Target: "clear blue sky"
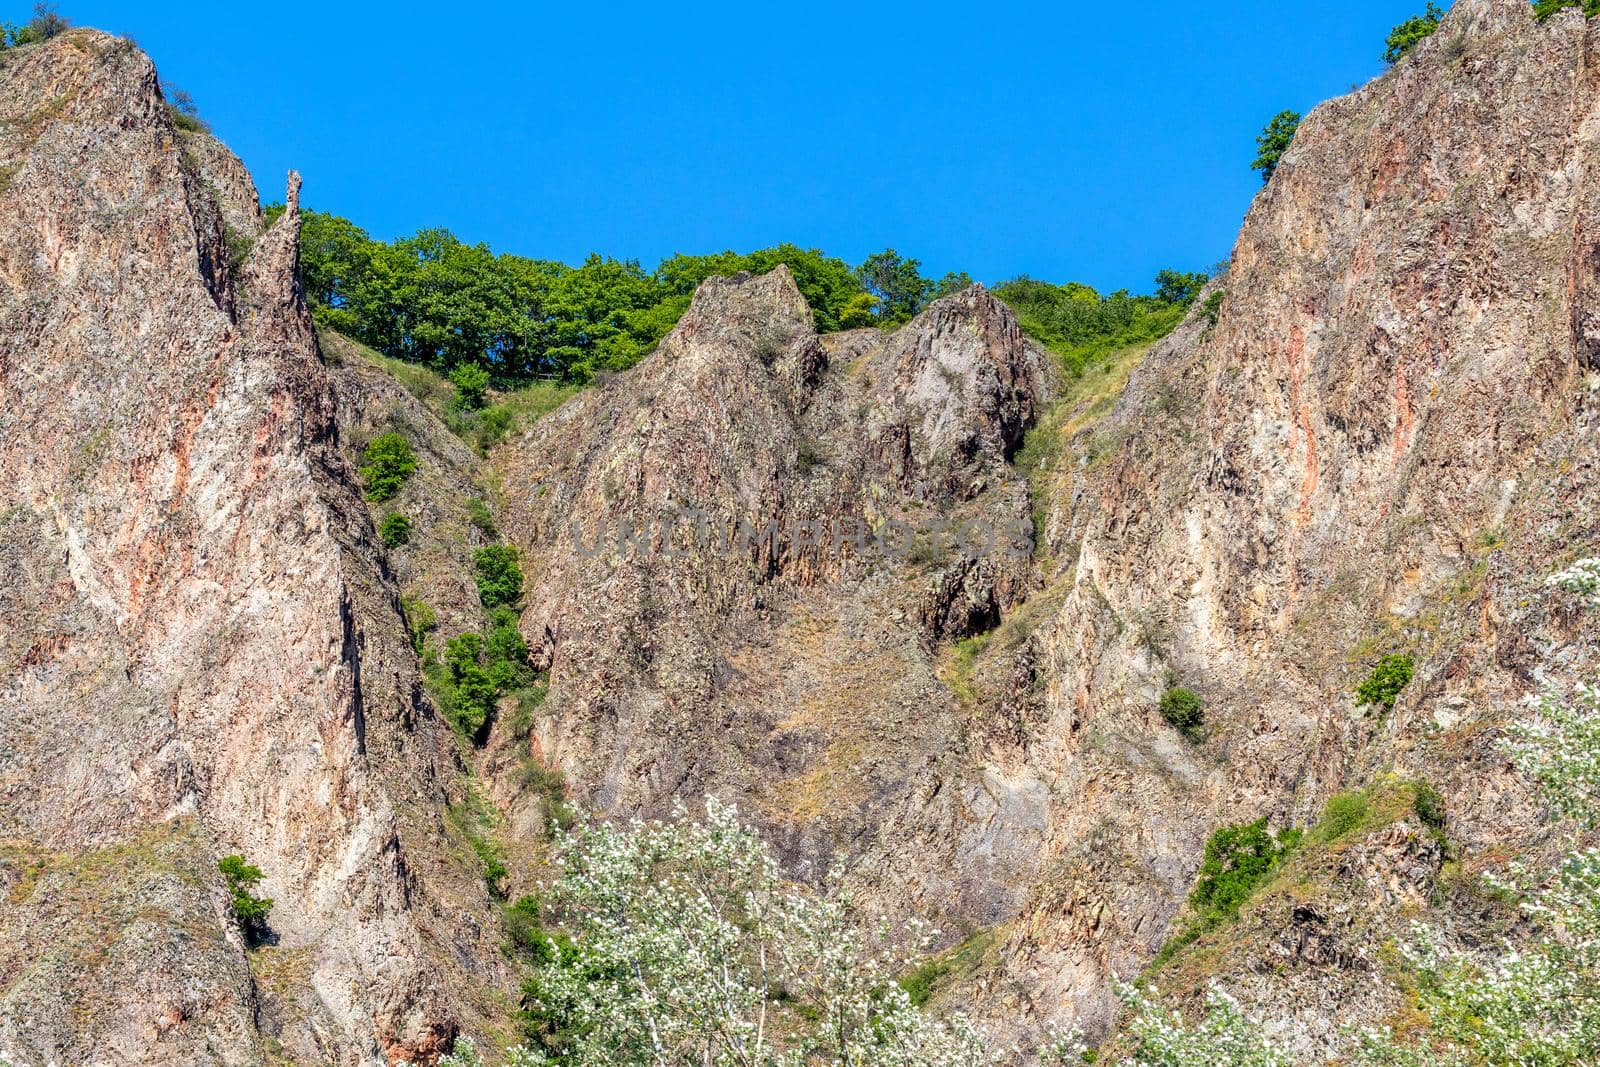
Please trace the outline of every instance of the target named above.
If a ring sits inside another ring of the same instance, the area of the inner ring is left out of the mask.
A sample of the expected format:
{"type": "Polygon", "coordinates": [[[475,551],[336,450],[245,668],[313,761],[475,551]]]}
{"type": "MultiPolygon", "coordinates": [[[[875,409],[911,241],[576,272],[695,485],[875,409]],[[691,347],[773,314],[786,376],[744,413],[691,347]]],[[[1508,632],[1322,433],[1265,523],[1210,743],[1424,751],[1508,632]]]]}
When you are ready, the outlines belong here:
{"type": "Polygon", "coordinates": [[[1274,2],[1012,3],[543,3],[194,2],[155,3],[61,0],[73,21],[134,36],[254,172],[266,200],[280,199],[287,168],[304,173],[307,205],[347,216],[384,239],[438,224],[501,250],[576,262],[592,250],[653,264],[668,253],[757,248],[783,241],[816,246],[854,262],[887,245],[923,261],[925,274],[962,269],[987,282],[1019,274],[1146,291],[1157,268],[1199,269],[1227,255],[1259,178],[1248,169],[1255,134],[1276,110],[1308,108],[1377,74],[1387,29],[1424,6],[1422,0],[1349,0],[1335,5],[1274,2]]]}

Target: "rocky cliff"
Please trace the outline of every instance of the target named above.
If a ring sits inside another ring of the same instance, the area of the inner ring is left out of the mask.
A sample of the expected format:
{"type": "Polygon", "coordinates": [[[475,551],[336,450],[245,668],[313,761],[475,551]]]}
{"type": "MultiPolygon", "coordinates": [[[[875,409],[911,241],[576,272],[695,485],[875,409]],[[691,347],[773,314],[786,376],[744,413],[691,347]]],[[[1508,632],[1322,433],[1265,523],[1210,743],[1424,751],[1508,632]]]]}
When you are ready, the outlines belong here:
{"type": "Polygon", "coordinates": [[[970,1007],[1008,1037],[1059,1019],[1108,1033],[1116,982],[1142,973],[1178,928],[1207,836],[1222,824],[1312,825],[1333,793],[1366,788],[1371,816],[1348,835],[1317,837],[1238,920],[1161,956],[1161,984],[1183,999],[1218,978],[1311,1060],[1339,1052],[1344,1022],[1379,1022],[1404,1010],[1383,943],[1418,915],[1466,942],[1508,923],[1469,877],[1492,858],[1543,850],[1551,828],[1494,743],[1512,706],[1582,623],[1532,594],[1539,577],[1596,542],[1597,192],[1600,36],[1575,10],[1538,24],[1522,0],[1460,0],[1435,34],[1381,79],[1312,113],[1247,218],[1227,274],[1111,395],[1062,378],[982,286],[939,301],[902,329],[820,335],[788,271],[707,281],[659,350],[478,457],[355,347],[313,336],[296,282],[296,199],[269,230],[241,166],[211,138],[174,128],[148,61],[126,43],[84,31],[0,56],[0,619],[6,745],[0,756],[0,1045],[31,1060],[230,1063],[422,1060],[493,1011],[505,983],[492,904],[441,814],[468,796],[460,749],[430,707],[398,606],[402,588],[436,607],[439,638],[482,627],[469,558],[485,536],[466,498],[489,498],[529,577],[521,628],[550,687],[530,730],[499,720],[474,762],[513,837],[535,834],[528,760],[561,768],[579,802],[603,816],[651,814],[710,793],[739,802],[806,879],[837,862],[872,908],[933,918],[965,946],[938,1003],[970,1007]],[[422,464],[403,501],[425,533],[405,551],[384,552],[351,475],[355,446],[387,427],[405,427],[422,464]],[[275,942],[247,953],[226,913],[215,859],[231,852],[264,868],[275,942]],[[1357,706],[1352,692],[1379,656],[1404,653],[1418,670],[1392,711],[1357,706]],[[1187,738],[1158,714],[1161,693],[1179,683],[1204,697],[1207,728],[1187,738]]]}
{"type": "Polygon", "coordinates": [[[86,30],[0,55],[0,544],[0,702],[6,731],[0,766],[0,1047],[26,1062],[207,1063],[382,1063],[434,1053],[453,1037],[473,991],[502,981],[485,889],[445,847],[440,812],[460,787],[452,739],[425,703],[381,548],[338,445],[336,406],[298,283],[298,178],[290,175],[287,212],[264,229],[255,191],[239,162],[210,137],[175,127],[151,63],[128,42],[86,30]],[[268,946],[248,955],[228,912],[217,859],[237,852],[266,872],[259,892],[274,899],[268,946]]]}
{"type": "MultiPolygon", "coordinates": [[[[1342,1026],[1384,1019],[1404,1005],[1381,960],[1384,942],[1424,910],[1468,942],[1505,917],[1472,895],[1470,875],[1492,859],[1543,847],[1550,828],[1494,742],[1546,655],[1573,642],[1579,622],[1535,595],[1541,577],[1595,544],[1595,189],[1598,37],[1576,10],[1539,24],[1519,0],[1461,0],[1416,54],[1361,90],[1315,109],[1244,223],[1213,325],[1201,311],[1148,356],[1110,417],[1074,442],[1055,473],[1047,541],[1063,603],[1014,656],[979,665],[980,689],[998,693],[1023,662],[1042,681],[1023,718],[1038,723],[1033,738],[989,755],[1048,786],[1054,801],[1041,865],[1047,873],[1007,933],[983,998],[999,1016],[1025,1006],[1105,1025],[1113,1008],[1106,980],[1137,974],[1167,937],[1210,829],[1267,815],[1277,824],[1310,825],[1331,793],[1399,778],[1425,780],[1443,792],[1446,847],[1403,805],[1369,835],[1315,849],[1236,931],[1203,942],[1162,979],[1182,991],[1222,976],[1312,1059],[1339,1048],[1342,1026]],[[1355,706],[1354,689],[1381,654],[1413,655],[1418,675],[1391,713],[1355,706]],[[1207,698],[1214,734],[1189,747],[1154,714],[1157,696],[1176,680],[1207,698]]],[[[1015,701],[990,700],[984,716],[1008,721],[1020,714],[1015,701]]]]}
{"type": "Polygon", "coordinates": [[[1172,933],[1210,831],[1234,822],[1310,825],[1335,791],[1423,779],[1443,793],[1448,849],[1415,810],[1396,803],[1382,827],[1303,857],[1300,890],[1178,961],[1180,991],[1230,973],[1269,1017],[1290,1019],[1308,1057],[1338,1049],[1342,1023],[1381,1020],[1401,1006],[1377,960],[1382,941],[1427,906],[1471,937],[1469,874],[1486,854],[1539,849],[1548,830],[1493,740],[1541,658],[1577,625],[1530,595],[1540,576],[1592,543],[1595,222],[1596,36],[1574,10],[1540,24],[1520,0],[1463,0],[1417,53],[1362,90],[1316,109],[1247,219],[1228,272],[1179,330],[1148,355],[1108,416],[1070,410],[1047,422],[1061,455],[1031,487],[1006,461],[1052,397],[1007,311],[978,289],[938,304],[898,334],[816,337],[784,275],[709,284],[679,329],[638,369],[558,413],[500,455],[514,534],[532,563],[535,591],[524,628],[552,667],[552,699],[534,741],[603,813],[646,811],[711,790],[745,800],[806,873],[839,849],[856,856],[856,879],[882,907],[913,909],[993,945],[950,1000],[977,1008],[1004,1032],[1070,1018],[1103,1035],[1116,1010],[1113,981],[1139,975],[1172,933]],[[980,520],[1014,532],[1037,510],[1044,530],[1004,552],[920,551],[889,559],[816,551],[803,535],[730,552],[687,532],[751,526],[980,520]],[[1391,715],[1356,706],[1353,690],[1381,654],[1411,654],[1419,673],[1391,715]],[[1210,733],[1195,745],[1156,713],[1162,691],[1180,682],[1205,697],[1210,733]],[[616,550],[617,527],[646,532],[642,549],[616,550]],[[694,522],[661,521],[690,507],[694,522]]]}

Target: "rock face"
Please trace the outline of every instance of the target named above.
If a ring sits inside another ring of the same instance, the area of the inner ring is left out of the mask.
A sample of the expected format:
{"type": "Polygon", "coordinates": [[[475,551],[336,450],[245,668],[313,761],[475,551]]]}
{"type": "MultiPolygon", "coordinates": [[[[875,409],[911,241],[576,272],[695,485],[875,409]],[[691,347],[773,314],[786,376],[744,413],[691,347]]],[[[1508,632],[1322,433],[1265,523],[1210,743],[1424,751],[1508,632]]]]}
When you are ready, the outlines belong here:
{"type": "MultiPolygon", "coordinates": [[[[1034,741],[995,749],[991,756],[1046,785],[1054,798],[1043,866],[1050,871],[1004,941],[994,987],[1026,990],[1027,998],[990,997],[997,1015],[1031,1007],[1104,1026],[1114,1008],[1107,979],[1137,973],[1164,939],[1211,828],[1267,815],[1279,822],[1311,822],[1331,792],[1372,781],[1383,767],[1430,780],[1443,791],[1450,838],[1460,851],[1538,849],[1549,830],[1492,741],[1547,652],[1574,640],[1576,620],[1538,594],[1539,578],[1595,544],[1596,451],[1591,324],[1595,316],[1597,36],[1574,10],[1541,24],[1516,0],[1462,0],[1414,55],[1360,91],[1316,108],[1246,218],[1214,328],[1198,313],[1149,356],[1110,417],[1057,470],[1047,548],[1073,564],[1049,579],[1063,603],[1024,649],[1030,669],[1045,677],[1034,741]],[[1413,654],[1419,674],[1390,717],[1356,707],[1351,693],[1381,653],[1413,654]],[[1206,697],[1214,735],[1198,749],[1185,745],[1153,714],[1157,696],[1176,679],[1206,697]]],[[[1313,1056],[1338,1045],[1310,1020],[1377,1022],[1398,1000],[1344,997],[1335,970],[1307,963],[1274,980],[1264,927],[1215,973],[1248,975],[1256,1005],[1313,1056]]],[[[979,688],[1003,694],[1015,658],[979,665],[979,688]]],[[[1350,870],[1328,876],[1335,898],[1369,876],[1350,870]]],[[[1416,901],[1382,900],[1391,934],[1416,901]]],[[[1351,950],[1375,951],[1386,924],[1377,922],[1351,950]]],[[[1002,699],[986,709],[996,719],[1018,713],[1002,699]]]]}
{"type": "MultiPolygon", "coordinates": [[[[1316,109],[1248,217],[1212,315],[1201,308],[1146,358],[1111,413],[1070,439],[1036,497],[1006,462],[1051,392],[1009,315],[979,289],[939,304],[891,338],[861,332],[817,339],[784,275],[712,282],[655,357],[551,418],[501,455],[512,531],[530,562],[534,590],[524,627],[552,669],[551,703],[535,741],[601,812],[635,813],[710,791],[745,800],[807,873],[845,847],[870,900],[935,916],[953,930],[997,926],[997,948],[956,997],[1008,1032],[1054,1017],[1104,1033],[1116,1009],[1112,979],[1136,976],[1169,936],[1211,830],[1268,815],[1276,824],[1313,822],[1331,793],[1377,780],[1382,769],[1429,779],[1442,791],[1456,848],[1539,849],[1549,831],[1492,740],[1544,653],[1573,637],[1575,621],[1533,594],[1538,577],[1593,543],[1594,447],[1596,36],[1574,11],[1537,25],[1521,0],[1463,0],[1417,53],[1362,90],[1316,109]],[[699,508],[710,526],[979,518],[1017,530],[1035,509],[1046,517],[1041,551],[923,554],[893,562],[813,551],[803,537],[711,552],[680,523],[662,537],[661,515],[699,508]],[[1415,655],[1419,676],[1388,717],[1354,706],[1353,690],[1381,653],[1415,655]],[[1208,707],[1209,737],[1192,745],[1156,713],[1162,690],[1178,682],[1200,691],[1208,707]],[[615,551],[620,526],[649,529],[646,551],[615,551]]],[[[1375,949],[1377,922],[1335,944],[1311,901],[1295,932],[1245,924],[1229,961],[1268,1013],[1377,1021],[1398,1002],[1340,986],[1338,963],[1375,949]],[[1277,985],[1262,973],[1288,942],[1303,974],[1277,985]]],[[[1325,869],[1330,902],[1375,875],[1359,863],[1325,869]]],[[[1378,902],[1392,929],[1429,894],[1417,886],[1378,902]]],[[[1341,1040],[1298,1019],[1307,1055],[1330,1052],[1341,1040]]],[[[1438,874],[1437,855],[1408,867],[1426,882],[1438,874]]]]}
{"type": "Polygon", "coordinates": [[[298,284],[298,178],[291,176],[286,213],[264,232],[255,192],[238,161],[207,136],[174,129],[149,60],[124,40],[76,31],[0,56],[0,594],[0,708],[6,736],[0,764],[0,1048],[27,1062],[256,1064],[277,1053],[302,1063],[375,1064],[436,1054],[458,1029],[462,989],[499,980],[484,888],[445,855],[438,814],[457,787],[450,739],[427,707],[370,521],[337,448],[334,401],[298,284]],[[270,944],[248,957],[226,908],[217,857],[238,852],[266,872],[259,892],[274,899],[270,944]]]}
{"type": "Polygon", "coordinates": [[[423,693],[397,604],[397,577],[439,609],[440,638],[483,625],[467,566],[479,537],[457,481],[482,479],[529,578],[522,628],[551,685],[528,741],[498,725],[479,764],[514,829],[532,825],[523,756],[561,767],[581,802],[604,815],[654,814],[711,793],[742,803],[801,877],[819,878],[841,852],[862,900],[885,913],[917,913],[991,948],[942,997],[1018,1038],[1055,1019],[1107,1032],[1116,980],[1140,974],[1170,937],[1211,831],[1241,821],[1311,824],[1333,792],[1370,786],[1376,816],[1349,836],[1309,839],[1289,891],[1269,891],[1200,952],[1175,954],[1162,984],[1182,997],[1219,978],[1310,1060],[1339,1052],[1345,1023],[1377,1023],[1402,1006],[1382,978],[1380,942],[1418,914],[1469,940],[1500,920],[1444,862],[1545,849],[1552,828],[1495,746],[1496,733],[1543,670],[1592,671],[1583,619],[1536,592],[1539,577],[1596,543],[1600,274],[1600,36],[1573,10],[1537,25],[1523,0],[1459,0],[1436,34],[1381,79],[1312,113],[1247,219],[1230,267],[1176,332],[1148,353],[1109,412],[1081,399],[981,286],[939,301],[901,330],[819,335],[788,271],[708,281],[658,351],[479,460],[379,370],[331,349],[326,367],[296,284],[296,200],[269,230],[239,162],[211,139],[173,129],[149,62],[124,42],[85,32],[0,55],[0,716],[0,1050],[43,1061],[363,1064],[434,1056],[501,973],[490,900],[444,837],[439,813],[465,793],[455,752],[423,693]],[[391,559],[378,546],[347,461],[352,442],[409,420],[423,467],[406,500],[433,539],[391,559]],[[264,868],[276,943],[247,954],[227,915],[215,859],[237,851],[264,868]],[[1412,654],[1418,675],[1389,714],[1356,707],[1352,692],[1378,656],[1412,654]],[[1206,736],[1194,743],[1161,720],[1157,701],[1175,683],[1205,698],[1206,736]],[[1058,436],[1052,464],[1015,463],[1027,432],[1058,436]]]}
{"type": "Polygon", "coordinates": [[[652,811],[714,791],[740,800],[771,829],[798,868],[816,876],[843,846],[899,865],[898,826],[914,810],[940,827],[927,846],[969,859],[931,874],[912,894],[935,911],[998,915],[1012,907],[1010,881],[1029,860],[1020,844],[998,847],[1000,823],[1034,818],[1032,811],[969,780],[943,788],[965,759],[959,703],[937,680],[935,643],[994,622],[1029,589],[1032,530],[1025,486],[1005,463],[1050,387],[1041,353],[1023,342],[1012,313],[979,286],[941,302],[891,339],[871,330],[821,338],[786,267],[766,276],[710,280],[660,349],[630,373],[579,397],[501,453],[506,529],[522,548],[531,591],[523,628],[551,672],[550,696],[533,740],[542,757],[565,768],[583,800],[609,815],[652,811]],[[941,524],[967,523],[964,545],[941,524]]]}

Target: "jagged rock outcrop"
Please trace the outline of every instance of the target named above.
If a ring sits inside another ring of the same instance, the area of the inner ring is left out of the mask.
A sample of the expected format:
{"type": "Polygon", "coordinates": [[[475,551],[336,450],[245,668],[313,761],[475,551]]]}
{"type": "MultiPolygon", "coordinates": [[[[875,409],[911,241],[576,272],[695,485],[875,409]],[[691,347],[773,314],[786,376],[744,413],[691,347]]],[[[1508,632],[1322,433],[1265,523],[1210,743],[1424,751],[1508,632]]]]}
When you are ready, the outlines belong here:
{"type": "MultiPolygon", "coordinates": [[[[1531,595],[1537,576],[1594,542],[1593,374],[1595,33],[1574,11],[1540,24],[1515,0],[1463,0],[1417,53],[1362,90],[1316,109],[1246,220],[1215,318],[1201,307],[1144,361],[1113,411],[1071,440],[1037,501],[1004,463],[1047,398],[1012,322],[978,290],[937,306],[892,338],[845,333],[817,344],[784,277],[714,282],[653,359],[549,420],[503,456],[513,530],[535,578],[526,628],[552,666],[552,701],[536,742],[603,812],[643,811],[709,790],[749,798],[804,872],[847,845],[869,899],[962,926],[998,924],[998,946],[957,998],[1012,1034],[1054,1017],[1104,1033],[1116,1009],[1112,980],[1138,975],[1167,938],[1212,829],[1258,817],[1307,824],[1332,792],[1371,781],[1386,767],[1430,779],[1442,790],[1457,846],[1538,849],[1547,833],[1525,788],[1494,749],[1494,730],[1529,685],[1541,652],[1571,638],[1574,622],[1531,595]],[[746,553],[575,552],[571,521],[641,524],[667,506],[707,510],[713,529],[756,521],[971,517],[1006,523],[1046,514],[1045,573],[1000,552],[876,567],[770,542],[746,553]],[[1420,675],[1390,717],[1357,708],[1351,692],[1378,653],[1413,653],[1420,675]],[[1195,746],[1159,718],[1159,695],[1180,680],[1206,698],[1210,736],[1195,746]],[[1000,623],[980,652],[952,656],[949,641],[1000,623]]],[[[1297,933],[1244,926],[1237,961],[1261,1005],[1289,1005],[1306,1055],[1337,1049],[1341,1034],[1306,1024],[1305,1014],[1374,1023],[1396,1004],[1376,985],[1278,988],[1256,963],[1291,941],[1298,961],[1333,973],[1374,946],[1330,933],[1311,900],[1297,933]]],[[[1372,906],[1395,923],[1429,894],[1415,885],[1372,906]]],[[[1334,866],[1327,889],[1336,898],[1371,872],[1334,866]]],[[[1437,856],[1411,866],[1424,882],[1437,876],[1437,856]]]]}
{"type": "MultiPolygon", "coordinates": [[[[979,286],[942,300],[900,331],[819,335],[789,272],[709,280],[660,349],[479,461],[358,352],[329,373],[295,283],[296,196],[266,231],[245,170],[214,140],[173,128],[149,62],[127,43],[85,31],[0,55],[0,619],[0,1048],[30,1061],[377,1063],[438,1053],[501,973],[490,901],[441,830],[440,811],[463,795],[453,743],[428,706],[398,608],[397,577],[439,609],[441,637],[482,625],[467,566],[475,534],[459,480],[482,478],[529,577],[522,627],[551,686],[528,745],[602,815],[650,814],[710,792],[741,802],[805,878],[846,852],[860,898],[881,911],[935,918],[955,937],[984,928],[994,946],[946,997],[1010,1038],[1055,1018],[1105,1034],[1116,1007],[1112,981],[1138,975],[1169,937],[1212,829],[1257,818],[1306,825],[1334,791],[1384,782],[1383,818],[1300,853],[1292,891],[1268,891],[1200,952],[1176,955],[1162,984],[1182,997],[1219,977],[1310,1059],[1338,1051],[1346,1031],[1396,1010],[1376,943],[1418,914],[1469,940],[1498,919],[1444,859],[1540,851],[1551,828],[1494,743],[1510,708],[1587,623],[1533,591],[1538,577],[1596,542],[1600,34],[1574,10],[1537,24],[1522,0],[1459,0],[1436,34],[1381,79],[1312,113],[1247,219],[1226,278],[1142,364],[1109,414],[1074,413],[1059,458],[1030,482],[1010,462],[1058,387],[1008,310],[979,286]],[[349,450],[381,427],[411,424],[423,467],[407,497],[431,540],[386,558],[354,486],[349,450]],[[226,914],[215,859],[232,851],[265,868],[277,943],[247,954],[226,914]],[[1412,653],[1419,675],[1388,715],[1357,707],[1350,693],[1377,654],[1412,653]],[[1160,693],[1180,681],[1205,697],[1208,733],[1195,744],[1160,719],[1160,693]],[[1442,794],[1442,826],[1403,786],[1426,777],[1442,794]]],[[[496,802],[522,812],[520,740],[499,727],[483,762],[496,802]]],[[[1597,666],[1564,652],[1567,673],[1597,666]]]]}
{"type": "Polygon", "coordinates": [[[563,766],[582,798],[606,814],[645,812],[711,791],[744,801],[771,828],[798,867],[816,876],[840,849],[882,852],[884,864],[900,868],[897,829],[906,812],[920,811],[943,829],[928,847],[968,856],[910,889],[922,904],[957,915],[1003,915],[1029,851],[1002,826],[1035,813],[1009,810],[965,764],[960,704],[938,680],[934,643],[996,621],[1029,589],[1032,530],[1025,485],[1004,463],[1050,388],[1044,360],[1023,340],[1011,312],[980,287],[944,300],[891,338],[872,330],[819,338],[792,276],[782,267],[765,276],[710,280],[679,325],[645,362],[549,416],[500,454],[507,530],[523,550],[531,591],[523,628],[551,670],[550,695],[534,739],[542,757],[563,766]],[[948,526],[967,523],[963,545],[948,526]]]}
{"type": "MultiPolygon", "coordinates": [[[[1369,781],[1385,767],[1429,779],[1443,791],[1450,837],[1460,851],[1539,849],[1550,831],[1492,739],[1532,681],[1544,652],[1572,640],[1576,623],[1537,595],[1539,577],[1595,545],[1595,411],[1588,327],[1595,313],[1597,32],[1573,10],[1540,25],[1518,0],[1461,0],[1415,54],[1363,89],[1315,109],[1244,223],[1214,328],[1198,310],[1136,373],[1115,411],[1058,466],[1049,547],[1070,564],[1047,583],[1063,600],[1025,650],[1045,685],[1034,740],[988,752],[1052,792],[1044,880],[1006,938],[982,1003],[999,1020],[1030,1010],[1105,1027],[1115,1007],[1108,980],[1137,974],[1168,934],[1210,828],[1267,815],[1280,822],[1311,822],[1330,793],[1369,781]],[[1419,674],[1391,717],[1354,706],[1353,690],[1378,654],[1414,654],[1419,674]],[[1154,715],[1157,696],[1175,679],[1205,695],[1215,735],[1194,749],[1154,715]]],[[[1308,1059],[1338,1048],[1344,1024],[1376,1022],[1399,1001],[1380,981],[1356,997],[1350,984],[1256,970],[1276,932],[1246,924],[1246,946],[1215,974],[1233,974],[1308,1059]]],[[[1404,923],[1430,888],[1371,901],[1363,952],[1404,923]]],[[[979,666],[979,684],[1001,689],[1013,663],[1003,657],[979,666]]],[[[1354,868],[1329,876],[1335,898],[1373,877],[1354,868]]]]}
{"type": "Polygon", "coordinates": [[[128,42],[86,30],[0,54],[0,514],[0,866],[0,1048],[24,1062],[255,1064],[281,1054],[301,1063],[376,1064],[436,1055],[462,1022],[463,991],[502,980],[485,889],[445,850],[438,813],[458,789],[451,739],[427,707],[371,523],[336,446],[335,404],[298,283],[298,178],[291,176],[286,213],[264,231],[255,192],[239,163],[210,138],[174,128],[150,61],[128,42]],[[226,909],[218,856],[239,852],[266,872],[259,891],[274,899],[270,945],[248,955],[226,909]]]}

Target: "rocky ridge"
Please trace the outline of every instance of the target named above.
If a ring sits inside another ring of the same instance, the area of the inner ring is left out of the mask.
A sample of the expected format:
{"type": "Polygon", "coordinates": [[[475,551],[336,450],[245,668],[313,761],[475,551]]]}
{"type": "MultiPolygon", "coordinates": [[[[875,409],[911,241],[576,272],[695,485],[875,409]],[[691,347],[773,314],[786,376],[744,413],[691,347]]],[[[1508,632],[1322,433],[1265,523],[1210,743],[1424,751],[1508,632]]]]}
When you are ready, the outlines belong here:
{"type": "Polygon", "coordinates": [[[15,742],[0,757],[0,1049],[69,1058],[99,1047],[142,1062],[426,1059],[472,1018],[461,990],[501,985],[492,906],[439,822],[465,791],[453,744],[429,707],[396,604],[401,583],[439,603],[443,631],[476,628],[461,478],[490,483],[530,581],[521,625],[551,688],[526,743],[498,724],[480,768],[514,827],[526,828],[522,758],[562,768],[580,801],[604,816],[651,814],[710,793],[741,802],[801,877],[816,878],[842,852],[862,899],[885,913],[918,913],[988,949],[939,1002],[973,1009],[1007,1037],[1058,1019],[1109,1032],[1116,981],[1141,974],[1177,929],[1208,833],[1229,822],[1311,825],[1334,792],[1368,788],[1375,815],[1355,833],[1309,845],[1235,923],[1171,955],[1161,981],[1183,999],[1219,978],[1309,1061],[1339,1053],[1343,1022],[1378,1022],[1403,1011],[1382,942],[1416,916],[1469,943],[1506,924],[1469,878],[1491,858],[1548,847],[1552,828],[1494,744],[1499,728],[1557,650],[1595,644],[1580,618],[1535,594],[1539,577],[1596,542],[1594,152],[1597,36],[1575,10],[1537,24],[1521,0],[1459,0],[1437,33],[1382,78],[1313,112],[1247,218],[1229,269],[1176,332],[1146,355],[1109,414],[1083,410],[1006,308],[979,286],[936,303],[901,331],[819,335],[788,272],[708,281],[657,353],[542,419],[479,463],[379,372],[350,358],[325,367],[294,280],[294,208],[264,234],[245,172],[216,142],[173,129],[148,60],[122,42],[83,31],[0,59],[0,379],[4,604],[5,710],[15,742]],[[418,428],[424,470],[413,496],[437,535],[424,549],[384,554],[349,469],[352,444],[397,420],[418,428]],[[268,870],[279,945],[246,956],[223,912],[214,858],[238,850],[268,870]],[[1419,675],[1388,715],[1357,707],[1351,693],[1376,656],[1413,654],[1419,675]],[[1161,721],[1156,702],[1176,682],[1205,697],[1209,731],[1197,745],[1161,721]],[[1014,463],[1025,436],[1064,426],[1055,463],[1025,472],[1014,463]],[[1416,800],[1418,779],[1440,791],[1443,825],[1416,800]]]}
{"type": "Polygon", "coordinates": [[[128,42],[88,30],[0,55],[0,464],[4,627],[0,632],[6,741],[0,767],[0,1047],[27,1062],[384,1063],[437,1053],[459,1030],[466,991],[505,982],[484,888],[446,847],[439,813],[461,786],[452,739],[425,703],[383,555],[339,445],[336,406],[298,283],[298,177],[290,176],[287,212],[264,230],[254,188],[237,160],[209,137],[175,128],[150,61],[128,42]],[[227,912],[217,857],[238,852],[267,872],[260,891],[274,900],[271,944],[248,955],[227,912]]]}

